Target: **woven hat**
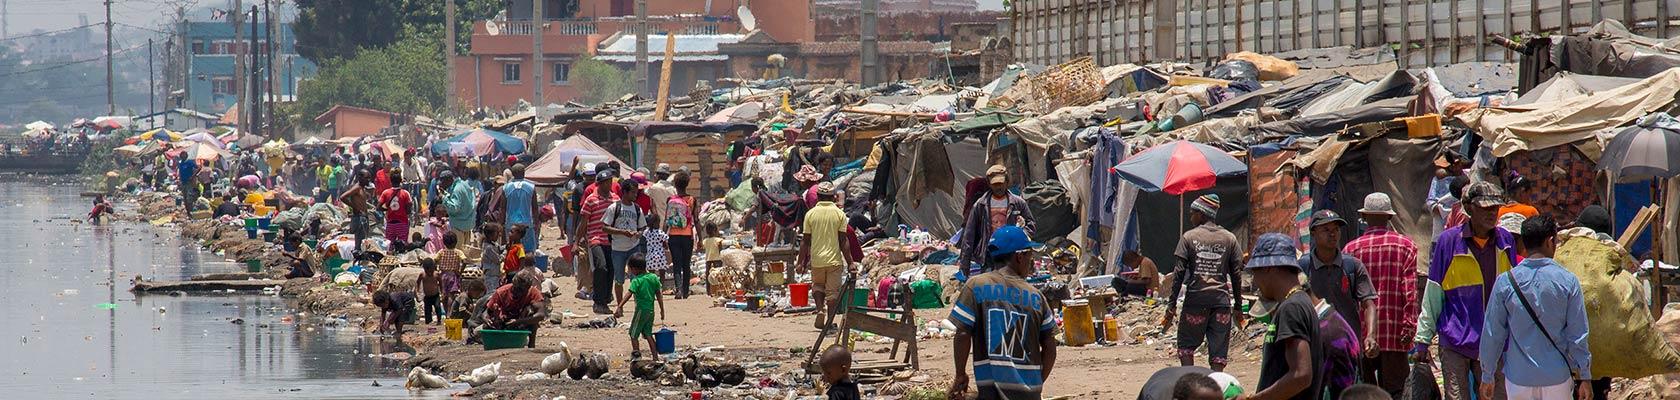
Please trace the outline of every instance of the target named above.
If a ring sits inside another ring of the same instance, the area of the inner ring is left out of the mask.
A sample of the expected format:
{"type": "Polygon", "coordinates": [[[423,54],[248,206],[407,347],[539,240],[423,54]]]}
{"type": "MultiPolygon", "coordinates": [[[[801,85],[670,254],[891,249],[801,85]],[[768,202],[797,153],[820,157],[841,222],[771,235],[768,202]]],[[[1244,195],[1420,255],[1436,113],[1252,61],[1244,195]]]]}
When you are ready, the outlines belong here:
{"type": "Polygon", "coordinates": [[[1391,199],[1386,193],[1376,192],[1366,196],[1364,200],[1363,207],[1357,211],[1362,214],[1391,215],[1396,215],[1391,199]]]}
{"type": "Polygon", "coordinates": [[[1214,194],[1207,194],[1199,197],[1191,203],[1190,208],[1195,211],[1199,212],[1210,218],[1216,216],[1220,207],[1220,199],[1218,195],[1214,194]]]}
{"type": "Polygon", "coordinates": [[[820,196],[830,196],[834,195],[835,191],[835,185],[831,182],[822,182],[815,185],[816,193],[820,196]]]}

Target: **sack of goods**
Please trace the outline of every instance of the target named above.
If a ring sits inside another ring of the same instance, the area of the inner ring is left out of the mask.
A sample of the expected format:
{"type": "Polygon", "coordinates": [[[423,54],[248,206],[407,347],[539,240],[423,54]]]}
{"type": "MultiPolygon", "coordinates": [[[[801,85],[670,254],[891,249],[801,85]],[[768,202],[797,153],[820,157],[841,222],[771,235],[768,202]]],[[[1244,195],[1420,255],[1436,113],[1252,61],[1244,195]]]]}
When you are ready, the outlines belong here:
{"type": "Polygon", "coordinates": [[[1654,328],[1643,284],[1623,267],[1630,264],[1631,257],[1616,243],[1595,238],[1590,230],[1573,229],[1560,232],[1558,238],[1561,242],[1554,259],[1580,279],[1589,327],[1588,339],[1590,353],[1606,357],[1594,357],[1592,365],[1593,378],[1612,377],[1635,379],[1658,374],[1680,371],[1680,355],[1666,343],[1654,328]]]}

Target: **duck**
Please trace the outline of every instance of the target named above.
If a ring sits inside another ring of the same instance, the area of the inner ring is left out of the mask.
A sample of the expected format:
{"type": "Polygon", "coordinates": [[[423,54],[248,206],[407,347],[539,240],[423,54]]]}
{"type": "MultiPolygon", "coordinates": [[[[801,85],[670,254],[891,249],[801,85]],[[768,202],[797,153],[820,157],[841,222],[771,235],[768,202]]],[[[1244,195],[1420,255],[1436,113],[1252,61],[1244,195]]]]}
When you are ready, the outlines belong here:
{"type": "Polygon", "coordinates": [[[443,377],[429,373],[422,367],[415,367],[407,374],[407,380],[404,387],[410,390],[439,389],[448,387],[448,383],[443,377]]]}
{"type": "Polygon", "coordinates": [[[479,387],[493,382],[497,380],[502,364],[501,362],[494,362],[475,369],[468,374],[457,376],[454,380],[468,383],[472,387],[479,387]]]}
{"type": "Polygon", "coordinates": [[[559,351],[542,359],[539,365],[539,370],[544,373],[551,376],[559,376],[567,371],[572,364],[572,357],[567,344],[562,341],[559,345],[559,351]]]}

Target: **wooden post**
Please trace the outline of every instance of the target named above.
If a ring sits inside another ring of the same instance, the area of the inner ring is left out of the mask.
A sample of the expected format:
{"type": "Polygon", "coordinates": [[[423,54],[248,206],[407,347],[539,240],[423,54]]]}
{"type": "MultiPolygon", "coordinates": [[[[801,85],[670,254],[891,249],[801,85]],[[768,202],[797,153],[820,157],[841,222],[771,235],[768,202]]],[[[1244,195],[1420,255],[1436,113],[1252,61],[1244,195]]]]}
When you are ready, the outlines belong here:
{"type": "MultiPolygon", "coordinates": [[[[1666,287],[1662,286],[1662,271],[1660,267],[1662,263],[1664,246],[1662,240],[1665,209],[1658,207],[1656,211],[1656,217],[1652,219],[1651,225],[1653,252],[1651,259],[1653,260],[1653,297],[1652,301],[1653,311],[1653,320],[1660,319],[1666,304],[1666,287]]],[[[1660,205],[1664,205],[1666,196],[1662,193],[1664,178],[1652,178],[1652,198],[1660,205]]]]}
{"type": "Polygon", "coordinates": [[[661,68],[661,72],[656,101],[655,120],[659,121],[663,121],[667,120],[669,90],[675,49],[674,46],[676,39],[673,32],[668,32],[666,38],[666,42],[664,58],[661,68]]]}

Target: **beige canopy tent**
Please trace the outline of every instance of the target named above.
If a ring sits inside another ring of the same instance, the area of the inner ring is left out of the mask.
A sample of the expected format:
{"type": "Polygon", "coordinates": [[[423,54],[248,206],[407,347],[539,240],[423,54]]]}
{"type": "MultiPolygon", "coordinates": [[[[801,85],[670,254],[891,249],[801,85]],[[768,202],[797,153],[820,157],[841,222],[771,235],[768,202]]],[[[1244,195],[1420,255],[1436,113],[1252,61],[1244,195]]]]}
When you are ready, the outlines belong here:
{"type": "Polygon", "coordinates": [[[575,134],[555,142],[553,148],[531,164],[526,171],[526,178],[540,185],[550,186],[564,183],[568,178],[574,159],[579,160],[578,165],[615,161],[620,165],[620,176],[627,176],[632,171],[626,163],[613,156],[612,153],[581,134],[575,134]]]}

